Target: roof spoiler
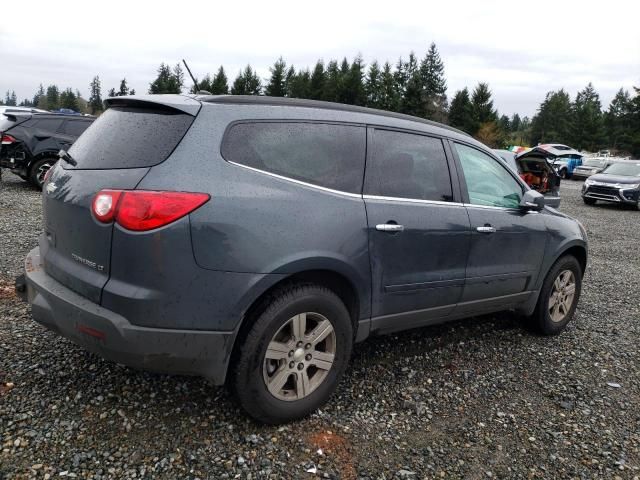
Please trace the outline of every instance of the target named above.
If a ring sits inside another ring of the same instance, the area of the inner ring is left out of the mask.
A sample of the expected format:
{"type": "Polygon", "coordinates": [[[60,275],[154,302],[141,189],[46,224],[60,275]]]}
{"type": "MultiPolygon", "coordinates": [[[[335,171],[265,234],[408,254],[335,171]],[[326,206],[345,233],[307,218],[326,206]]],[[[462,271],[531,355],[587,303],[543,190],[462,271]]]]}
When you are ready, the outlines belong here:
{"type": "Polygon", "coordinates": [[[103,103],[108,107],[130,107],[164,109],[173,110],[188,114],[195,117],[201,108],[201,102],[187,96],[168,94],[166,95],[157,95],[123,96],[107,98],[103,103]]]}

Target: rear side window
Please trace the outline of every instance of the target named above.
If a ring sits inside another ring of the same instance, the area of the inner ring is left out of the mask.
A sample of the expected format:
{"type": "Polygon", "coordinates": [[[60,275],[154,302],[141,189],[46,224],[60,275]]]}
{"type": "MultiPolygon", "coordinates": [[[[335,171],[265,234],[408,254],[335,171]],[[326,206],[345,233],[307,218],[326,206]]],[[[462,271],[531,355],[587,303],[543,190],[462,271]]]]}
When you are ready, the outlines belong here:
{"type": "Polygon", "coordinates": [[[372,152],[367,167],[365,182],[365,194],[390,197],[438,201],[452,201],[452,194],[451,179],[443,145],[441,139],[415,134],[383,130],[374,130],[372,152]]]}
{"type": "Polygon", "coordinates": [[[228,129],[222,144],[222,155],[226,160],[290,178],[336,190],[361,194],[365,158],[366,132],[365,127],[333,124],[281,122],[254,122],[235,124],[228,129]]]}
{"type": "Polygon", "coordinates": [[[148,167],[156,165],[164,161],[176,147],[192,123],[194,117],[172,110],[147,109],[124,107],[115,107],[109,109],[98,118],[70,148],[69,153],[78,163],[74,168],[65,163],[65,168],[88,169],[107,169],[148,167]]]}
{"type": "Polygon", "coordinates": [[[36,129],[51,133],[57,132],[61,126],[64,120],[62,119],[37,119],[34,125],[36,129]]]}
{"type": "Polygon", "coordinates": [[[91,122],[85,121],[76,121],[68,120],[65,125],[64,130],[66,134],[74,136],[80,136],[91,124],[91,122]]]}

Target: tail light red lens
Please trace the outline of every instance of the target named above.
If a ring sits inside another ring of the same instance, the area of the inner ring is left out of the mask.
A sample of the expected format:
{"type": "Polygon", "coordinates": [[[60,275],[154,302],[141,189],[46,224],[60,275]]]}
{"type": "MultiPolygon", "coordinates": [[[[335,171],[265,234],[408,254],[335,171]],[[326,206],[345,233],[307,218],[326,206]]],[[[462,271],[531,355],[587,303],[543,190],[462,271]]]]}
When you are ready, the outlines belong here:
{"type": "Polygon", "coordinates": [[[211,196],[203,193],[156,191],[148,191],[138,190],[132,191],[110,190],[102,190],[95,196],[92,207],[93,213],[97,220],[103,223],[109,223],[114,221],[126,229],[134,231],[147,231],[167,225],[190,213],[208,201],[211,196]]]}
{"type": "Polygon", "coordinates": [[[17,142],[17,140],[13,137],[10,135],[6,134],[2,134],[1,137],[1,143],[2,145],[6,145],[11,144],[17,142]]]}

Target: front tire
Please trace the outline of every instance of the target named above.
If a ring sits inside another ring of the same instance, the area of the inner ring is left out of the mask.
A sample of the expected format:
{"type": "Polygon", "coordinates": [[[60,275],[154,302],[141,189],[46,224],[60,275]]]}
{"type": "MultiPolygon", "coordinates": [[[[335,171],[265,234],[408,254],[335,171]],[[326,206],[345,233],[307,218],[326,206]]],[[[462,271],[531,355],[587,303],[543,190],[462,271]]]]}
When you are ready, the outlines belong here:
{"type": "Polygon", "coordinates": [[[580,297],[583,273],[581,266],[577,259],[571,255],[566,255],[557,260],[548,273],[543,284],[535,311],[529,319],[531,327],[539,333],[545,335],[556,335],[562,332],[573,317],[580,297]]]}
{"type": "Polygon", "coordinates": [[[52,158],[44,158],[37,161],[31,166],[29,174],[29,182],[34,186],[40,190],[42,190],[44,182],[45,177],[49,169],[53,167],[57,160],[58,159],[52,158]]]}
{"type": "Polygon", "coordinates": [[[306,416],[324,404],[334,392],[350,359],[353,337],[353,329],[350,315],[344,304],[336,294],[324,287],[312,284],[291,286],[277,293],[254,322],[232,360],[232,386],[241,406],[255,419],[266,424],[277,424],[292,421],[306,416]]]}

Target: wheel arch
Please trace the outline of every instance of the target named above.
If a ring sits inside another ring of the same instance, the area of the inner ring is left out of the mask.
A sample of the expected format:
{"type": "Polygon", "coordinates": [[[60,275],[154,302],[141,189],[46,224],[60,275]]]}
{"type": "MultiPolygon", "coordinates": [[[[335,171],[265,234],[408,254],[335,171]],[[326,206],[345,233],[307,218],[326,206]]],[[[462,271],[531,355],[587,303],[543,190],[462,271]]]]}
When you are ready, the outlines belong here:
{"type": "MultiPolygon", "coordinates": [[[[369,315],[370,307],[369,297],[362,298],[360,291],[356,286],[356,279],[342,271],[330,268],[319,268],[302,270],[291,273],[265,288],[260,288],[259,292],[254,294],[242,316],[234,337],[229,360],[231,361],[238,356],[239,348],[254,322],[261,313],[278,293],[292,285],[301,284],[315,284],[326,287],[337,295],[343,302],[347,308],[351,318],[355,342],[360,318],[369,315]]],[[[228,370],[229,368],[227,364],[226,373],[226,378],[229,379],[228,370]]]]}

